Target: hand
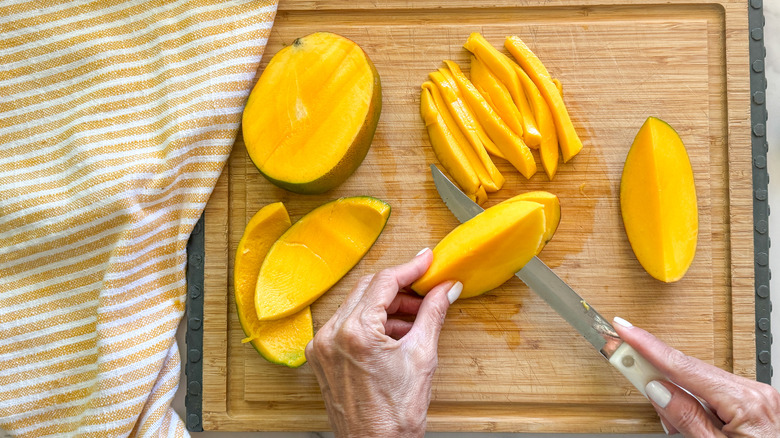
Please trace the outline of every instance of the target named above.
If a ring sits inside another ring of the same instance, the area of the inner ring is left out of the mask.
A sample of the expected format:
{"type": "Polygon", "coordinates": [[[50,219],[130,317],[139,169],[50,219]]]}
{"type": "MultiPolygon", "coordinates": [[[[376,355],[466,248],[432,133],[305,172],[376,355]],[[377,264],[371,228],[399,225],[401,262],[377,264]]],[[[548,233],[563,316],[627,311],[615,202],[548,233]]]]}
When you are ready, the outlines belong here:
{"type": "Polygon", "coordinates": [[[408,263],[382,271],[376,275],[362,278],[333,316],[318,332],[306,349],[306,356],[317,377],[325,403],[330,423],[337,437],[371,437],[424,436],[427,411],[430,402],[432,378],[437,365],[437,346],[440,331],[450,304],[460,295],[462,284],[447,282],[431,290],[424,298],[398,292],[423,275],[432,261],[432,251],[425,249],[408,263]],[[413,323],[395,316],[404,315],[416,315],[413,323]]]}
{"type": "Polygon", "coordinates": [[[780,437],[780,393],[771,386],[731,374],[719,368],[684,354],[668,346],[649,333],[619,318],[615,318],[615,328],[619,335],[667,377],[670,381],[654,381],[647,384],[646,391],[660,417],[665,429],[672,434],[679,432],[688,437],[780,437]],[[704,403],[699,402],[695,396],[704,403]]]}

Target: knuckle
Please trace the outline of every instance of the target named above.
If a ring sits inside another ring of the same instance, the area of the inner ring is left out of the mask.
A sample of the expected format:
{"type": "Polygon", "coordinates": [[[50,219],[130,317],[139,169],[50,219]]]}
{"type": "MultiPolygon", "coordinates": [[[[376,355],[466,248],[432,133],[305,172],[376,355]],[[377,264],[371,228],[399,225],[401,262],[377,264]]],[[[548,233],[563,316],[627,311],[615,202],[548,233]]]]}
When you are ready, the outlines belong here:
{"type": "Polygon", "coordinates": [[[691,400],[690,402],[682,404],[677,412],[677,425],[678,430],[685,430],[690,431],[699,429],[702,422],[701,413],[699,407],[691,400]]]}
{"type": "Polygon", "coordinates": [[[670,360],[672,367],[680,372],[685,375],[690,375],[696,373],[698,367],[698,363],[695,359],[691,357],[686,355],[680,351],[673,348],[670,354],[670,360]]]}
{"type": "Polygon", "coordinates": [[[381,271],[374,276],[375,282],[380,285],[394,284],[397,282],[396,279],[395,271],[390,268],[381,271]]]}
{"type": "Polygon", "coordinates": [[[345,347],[357,347],[362,345],[361,327],[359,323],[353,319],[346,320],[336,334],[336,342],[345,347]]]}

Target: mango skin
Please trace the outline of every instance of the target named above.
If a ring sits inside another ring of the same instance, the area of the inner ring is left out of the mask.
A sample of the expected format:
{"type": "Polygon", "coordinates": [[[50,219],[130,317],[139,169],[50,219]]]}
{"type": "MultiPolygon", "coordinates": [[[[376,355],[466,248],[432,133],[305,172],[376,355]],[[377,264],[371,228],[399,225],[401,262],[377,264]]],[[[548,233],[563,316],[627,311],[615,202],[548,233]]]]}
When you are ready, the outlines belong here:
{"type": "MultiPolygon", "coordinates": [[[[309,181],[290,181],[274,177],[269,171],[264,171],[263,166],[253,154],[252,136],[250,124],[257,123],[253,115],[252,107],[256,105],[263,105],[263,98],[260,94],[260,80],[250,94],[242,119],[242,129],[244,133],[244,138],[250,158],[261,174],[268,180],[277,186],[295,193],[304,194],[320,194],[332,189],[344,182],[362,163],[366,156],[373,140],[380,116],[382,107],[382,93],[381,80],[378,72],[367,54],[355,43],[341,36],[324,32],[318,32],[295,40],[293,44],[279,51],[274,57],[281,56],[291,56],[290,51],[294,48],[305,47],[307,39],[316,38],[336,38],[348,41],[362,52],[373,76],[373,88],[367,113],[359,130],[339,161],[324,175],[309,181]]],[[[274,58],[265,69],[268,70],[272,65],[274,58]]],[[[276,89],[270,92],[278,92],[276,89]]],[[[316,160],[317,156],[311,159],[316,160]]]]}
{"type": "Polygon", "coordinates": [[[643,268],[654,278],[667,283],[678,281],[685,275],[695,256],[698,234],[698,207],[693,172],[685,146],[676,131],[664,121],[650,116],[641,127],[628,153],[621,178],[620,193],[621,213],[625,230],[633,251],[643,268]]]}
{"type": "Polygon", "coordinates": [[[411,289],[422,296],[439,284],[446,281],[460,281],[464,286],[459,298],[470,298],[492,290],[507,281],[543,248],[546,229],[545,207],[541,204],[529,201],[515,200],[511,202],[505,201],[487,209],[470,220],[458,226],[440,241],[433,250],[433,262],[424,275],[412,284],[411,289]]]}

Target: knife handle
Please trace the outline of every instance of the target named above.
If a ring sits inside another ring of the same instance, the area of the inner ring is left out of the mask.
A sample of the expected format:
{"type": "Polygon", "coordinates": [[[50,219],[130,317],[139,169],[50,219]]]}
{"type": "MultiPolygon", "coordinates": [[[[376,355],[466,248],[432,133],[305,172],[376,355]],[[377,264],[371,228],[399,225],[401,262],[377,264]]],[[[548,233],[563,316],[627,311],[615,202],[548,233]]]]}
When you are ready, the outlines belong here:
{"type": "Polygon", "coordinates": [[[609,362],[619,371],[647,398],[645,388],[648,383],[654,380],[667,380],[667,378],[627,343],[623,342],[615,351],[609,359],[609,362]]]}

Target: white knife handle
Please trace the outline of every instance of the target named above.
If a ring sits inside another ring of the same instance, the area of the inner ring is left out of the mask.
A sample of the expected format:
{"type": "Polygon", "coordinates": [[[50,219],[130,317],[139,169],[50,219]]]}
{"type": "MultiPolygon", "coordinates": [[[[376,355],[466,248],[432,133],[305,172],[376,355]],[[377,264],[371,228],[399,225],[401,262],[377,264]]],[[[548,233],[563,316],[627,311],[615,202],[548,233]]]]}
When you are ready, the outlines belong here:
{"type": "Polygon", "coordinates": [[[665,376],[636,351],[628,344],[628,343],[623,342],[615,351],[608,361],[618,370],[646,397],[645,387],[650,382],[654,380],[667,380],[665,376]]]}

